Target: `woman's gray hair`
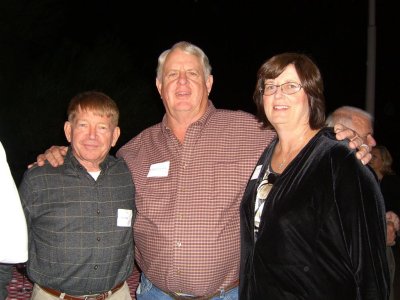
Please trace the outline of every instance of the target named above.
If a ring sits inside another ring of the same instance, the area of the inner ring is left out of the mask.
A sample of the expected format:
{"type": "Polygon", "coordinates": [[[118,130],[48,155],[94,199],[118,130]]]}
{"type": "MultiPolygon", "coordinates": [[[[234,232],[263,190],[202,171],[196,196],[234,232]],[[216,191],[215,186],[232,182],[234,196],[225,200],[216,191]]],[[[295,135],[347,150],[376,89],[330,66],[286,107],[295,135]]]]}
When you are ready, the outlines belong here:
{"type": "Polygon", "coordinates": [[[210,64],[207,56],[202,49],[195,45],[189,42],[184,41],[180,41],[172,46],[170,49],[168,49],[161,53],[158,59],[157,74],[157,79],[161,81],[162,77],[163,67],[167,56],[172,50],[179,49],[187,53],[198,57],[202,63],[203,69],[204,74],[206,79],[211,75],[212,68],[210,64]]]}

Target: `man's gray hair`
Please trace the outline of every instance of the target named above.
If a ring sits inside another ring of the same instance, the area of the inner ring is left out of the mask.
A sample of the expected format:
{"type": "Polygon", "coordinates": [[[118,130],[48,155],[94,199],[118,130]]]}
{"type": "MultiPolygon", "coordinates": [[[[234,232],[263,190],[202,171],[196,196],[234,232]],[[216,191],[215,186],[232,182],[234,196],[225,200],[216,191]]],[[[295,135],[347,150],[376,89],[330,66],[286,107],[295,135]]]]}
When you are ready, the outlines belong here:
{"type": "Polygon", "coordinates": [[[172,46],[171,48],[161,53],[158,59],[157,74],[157,79],[161,81],[162,80],[162,76],[163,68],[166,58],[169,53],[175,49],[179,49],[189,54],[190,54],[194,55],[198,57],[202,63],[203,67],[203,71],[206,79],[211,75],[212,68],[209,62],[209,60],[207,56],[202,49],[195,45],[189,42],[184,41],[180,41],[172,46]]]}
{"type": "Polygon", "coordinates": [[[326,122],[327,126],[333,127],[336,124],[340,123],[346,126],[346,124],[350,120],[352,120],[353,115],[360,115],[364,117],[373,125],[374,121],[374,117],[368,112],[364,110],[357,107],[351,106],[341,106],[334,111],[327,117],[326,122]]]}

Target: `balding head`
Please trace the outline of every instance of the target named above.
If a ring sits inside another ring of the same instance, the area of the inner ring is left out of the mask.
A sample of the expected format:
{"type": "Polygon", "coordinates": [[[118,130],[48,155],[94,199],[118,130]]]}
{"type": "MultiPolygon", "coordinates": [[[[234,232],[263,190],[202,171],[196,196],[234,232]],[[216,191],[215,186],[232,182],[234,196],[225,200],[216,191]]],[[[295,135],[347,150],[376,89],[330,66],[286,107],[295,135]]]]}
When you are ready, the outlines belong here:
{"type": "Polygon", "coordinates": [[[360,136],[363,138],[364,142],[366,142],[367,135],[373,135],[373,119],[372,115],[365,111],[359,108],[350,106],[342,106],[334,111],[327,119],[328,126],[333,126],[339,123],[355,131],[360,136]]]}

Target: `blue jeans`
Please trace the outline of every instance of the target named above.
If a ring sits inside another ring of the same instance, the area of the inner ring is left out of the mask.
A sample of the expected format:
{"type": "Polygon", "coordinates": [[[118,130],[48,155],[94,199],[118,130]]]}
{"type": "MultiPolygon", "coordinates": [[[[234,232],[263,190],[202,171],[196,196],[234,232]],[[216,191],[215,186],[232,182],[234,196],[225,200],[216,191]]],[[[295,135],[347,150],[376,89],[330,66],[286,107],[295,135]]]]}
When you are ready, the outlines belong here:
{"type": "MultiPolygon", "coordinates": [[[[142,273],[140,283],[137,290],[136,295],[136,300],[173,300],[173,298],[155,286],[145,277],[144,273],[142,273]]],[[[238,300],[238,287],[237,287],[230,290],[226,293],[222,290],[220,295],[214,297],[209,300],[238,300]]]]}

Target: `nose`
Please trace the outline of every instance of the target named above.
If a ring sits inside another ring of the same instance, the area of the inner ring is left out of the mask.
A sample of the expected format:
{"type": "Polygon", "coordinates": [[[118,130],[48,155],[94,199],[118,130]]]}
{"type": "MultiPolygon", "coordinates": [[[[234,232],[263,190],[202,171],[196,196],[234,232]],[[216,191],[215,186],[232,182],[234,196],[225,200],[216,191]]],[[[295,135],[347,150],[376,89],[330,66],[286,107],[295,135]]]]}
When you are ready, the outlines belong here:
{"type": "Polygon", "coordinates": [[[90,126],[89,131],[89,138],[90,138],[94,139],[96,136],[96,130],[97,130],[95,126],[90,126]]]}
{"type": "Polygon", "coordinates": [[[179,74],[178,83],[183,85],[187,83],[187,77],[185,72],[180,72],[179,74]]]}
{"type": "Polygon", "coordinates": [[[283,93],[282,90],[282,86],[278,86],[274,95],[274,97],[282,97],[283,93]]]}

